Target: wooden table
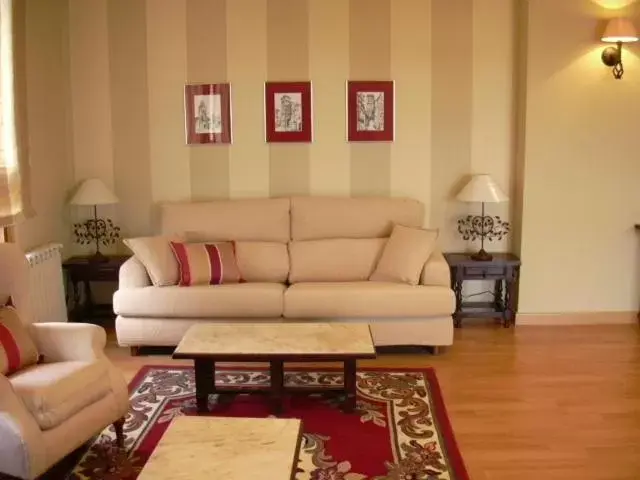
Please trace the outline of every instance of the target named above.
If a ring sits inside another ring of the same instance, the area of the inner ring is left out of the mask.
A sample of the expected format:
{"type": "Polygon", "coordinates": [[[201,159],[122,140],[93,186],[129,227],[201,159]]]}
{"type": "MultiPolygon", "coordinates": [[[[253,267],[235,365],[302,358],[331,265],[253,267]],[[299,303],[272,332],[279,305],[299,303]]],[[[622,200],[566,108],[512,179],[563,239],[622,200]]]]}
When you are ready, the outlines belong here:
{"type": "MultiPolygon", "coordinates": [[[[282,410],[282,402],[285,391],[284,378],[284,362],[309,362],[338,361],[344,363],[344,385],[320,387],[314,390],[306,387],[297,389],[308,393],[333,391],[344,395],[344,410],[352,413],[356,404],[356,378],[357,360],[375,358],[376,353],[368,324],[287,323],[277,324],[195,324],[187,332],[173,353],[173,359],[194,359],[195,367],[196,395],[198,411],[203,413],[208,411],[208,396],[215,393],[247,393],[247,389],[219,388],[215,385],[215,362],[269,362],[271,382],[268,392],[271,396],[274,413],[279,414],[282,410]]],[[[297,390],[293,387],[287,387],[287,391],[297,390]]]]}
{"type": "Polygon", "coordinates": [[[509,327],[515,325],[517,306],[519,275],[521,263],[519,258],[515,255],[510,253],[493,253],[493,259],[488,261],[481,261],[473,260],[470,253],[444,253],[445,257],[450,268],[451,281],[456,299],[456,310],[453,315],[455,327],[461,327],[463,318],[500,318],[504,327],[509,327]],[[463,283],[468,280],[494,280],[493,294],[495,298],[490,302],[482,302],[464,301],[462,294],[463,283]]]}
{"type": "Polygon", "coordinates": [[[297,419],[273,419],[206,417],[179,416],[174,418],[139,475],[137,480],[208,480],[213,479],[236,480],[259,479],[295,479],[297,463],[302,437],[302,422],[297,419]]]}
{"type": "Polygon", "coordinates": [[[99,309],[106,312],[111,316],[113,311],[111,304],[99,305],[94,301],[93,295],[91,289],[91,282],[118,282],[119,268],[131,256],[117,255],[107,256],[105,262],[94,262],[90,260],[90,256],[74,256],[64,261],[62,267],[68,278],[71,283],[72,299],[71,319],[78,321],[86,321],[97,317],[96,313],[99,309]],[[83,284],[84,296],[81,302],[80,284],[83,284]]]}

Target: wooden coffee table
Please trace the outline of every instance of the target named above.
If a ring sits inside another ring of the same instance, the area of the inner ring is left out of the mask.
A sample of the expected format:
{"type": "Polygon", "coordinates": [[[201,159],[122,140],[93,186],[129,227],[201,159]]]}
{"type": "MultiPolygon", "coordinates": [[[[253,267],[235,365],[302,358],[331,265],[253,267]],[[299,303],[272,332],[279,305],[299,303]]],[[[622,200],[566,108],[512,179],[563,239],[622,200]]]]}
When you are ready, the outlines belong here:
{"type": "Polygon", "coordinates": [[[302,425],[299,419],[276,419],[201,417],[180,416],[175,418],[152,453],[137,480],[208,480],[212,479],[243,480],[255,478],[276,479],[295,479],[295,475],[302,436],[302,425]]]}
{"type": "Polygon", "coordinates": [[[208,412],[208,396],[215,393],[248,393],[247,389],[215,387],[215,362],[269,362],[271,382],[268,391],[271,395],[274,413],[281,413],[284,390],[284,362],[313,362],[338,361],[344,363],[344,386],[322,386],[314,389],[306,387],[288,387],[286,391],[299,390],[309,393],[333,391],[344,396],[344,410],[352,413],[356,404],[356,374],[357,360],[376,358],[376,353],[368,324],[289,323],[277,324],[202,324],[191,326],[173,353],[173,359],[193,359],[195,364],[196,396],[198,412],[208,412]]]}

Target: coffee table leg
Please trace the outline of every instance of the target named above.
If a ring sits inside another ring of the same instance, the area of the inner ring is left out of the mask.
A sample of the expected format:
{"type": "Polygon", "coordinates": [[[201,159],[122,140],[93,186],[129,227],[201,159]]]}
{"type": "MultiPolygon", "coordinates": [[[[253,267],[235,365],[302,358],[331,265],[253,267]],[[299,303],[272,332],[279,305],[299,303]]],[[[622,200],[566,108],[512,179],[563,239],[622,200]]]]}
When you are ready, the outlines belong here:
{"type": "Polygon", "coordinates": [[[208,398],[210,393],[213,393],[214,387],[214,361],[203,359],[195,359],[195,366],[196,399],[198,413],[208,413],[208,398]]]}
{"type": "Polygon", "coordinates": [[[271,392],[272,408],[274,414],[278,415],[282,413],[283,407],[284,374],[283,365],[283,361],[279,360],[270,361],[271,392]]]}
{"type": "Polygon", "coordinates": [[[356,407],[356,360],[354,359],[344,360],[344,380],[345,396],[344,409],[346,413],[352,413],[356,407]]]}

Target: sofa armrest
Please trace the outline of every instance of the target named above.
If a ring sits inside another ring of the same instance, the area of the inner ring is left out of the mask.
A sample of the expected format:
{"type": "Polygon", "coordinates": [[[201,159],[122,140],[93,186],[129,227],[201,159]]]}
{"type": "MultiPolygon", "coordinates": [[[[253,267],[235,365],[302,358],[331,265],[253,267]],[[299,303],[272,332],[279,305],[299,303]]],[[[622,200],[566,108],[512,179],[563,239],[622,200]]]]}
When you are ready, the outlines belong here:
{"type": "Polygon", "coordinates": [[[104,358],[104,349],[106,345],[106,331],[101,327],[93,324],[52,322],[50,323],[37,323],[31,325],[31,332],[39,352],[43,357],[45,363],[52,363],[64,361],[90,361],[104,358]]]}
{"type": "Polygon", "coordinates": [[[438,249],[433,252],[425,264],[421,275],[420,284],[430,286],[442,286],[451,288],[451,282],[449,266],[442,252],[438,249]]]}
{"type": "Polygon", "coordinates": [[[132,256],[121,265],[119,272],[119,288],[140,288],[153,285],[144,265],[134,256],[132,256]]]}
{"type": "Polygon", "coordinates": [[[11,475],[18,478],[33,478],[35,474],[42,472],[46,465],[46,450],[39,426],[22,401],[15,393],[11,384],[7,377],[0,375],[0,473],[11,475]]]}

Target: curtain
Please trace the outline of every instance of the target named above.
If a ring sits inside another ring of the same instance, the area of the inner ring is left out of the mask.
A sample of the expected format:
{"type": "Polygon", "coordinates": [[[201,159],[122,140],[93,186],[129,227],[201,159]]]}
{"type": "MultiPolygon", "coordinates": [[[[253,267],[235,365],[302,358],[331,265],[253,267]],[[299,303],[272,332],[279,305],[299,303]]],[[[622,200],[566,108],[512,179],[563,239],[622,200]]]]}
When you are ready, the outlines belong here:
{"type": "Polygon", "coordinates": [[[25,59],[24,30],[24,0],[0,0],[0,226],[7,226],[33,215],[30,199],[28,154],[26,146],[25,128],[26,124],[25,59]]]}

